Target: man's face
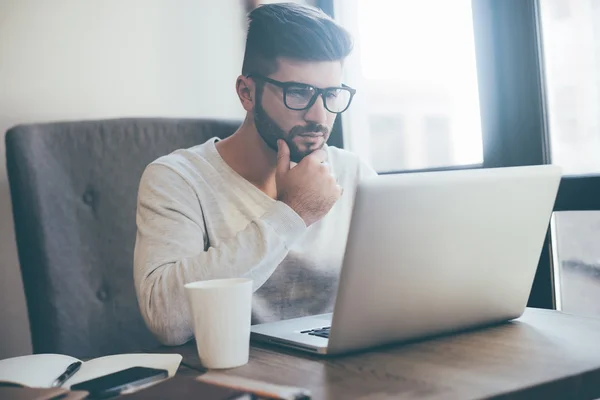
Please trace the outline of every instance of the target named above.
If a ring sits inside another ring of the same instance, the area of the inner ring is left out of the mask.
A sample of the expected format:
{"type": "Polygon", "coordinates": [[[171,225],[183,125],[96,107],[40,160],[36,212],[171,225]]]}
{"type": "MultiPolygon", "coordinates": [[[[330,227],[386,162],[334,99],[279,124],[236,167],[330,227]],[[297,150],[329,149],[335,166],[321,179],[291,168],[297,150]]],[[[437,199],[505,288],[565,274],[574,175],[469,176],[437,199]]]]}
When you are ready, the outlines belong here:
{"type": "MultiPolygon", "coordinates": [[[[328,139],[337,115],[325,109],[321,95],[309,109],[297,111],[287,108],[284,103],[283,94],[283,89],[272,84],[257,80],[256,101],[254,105],[254,121],[258,132],[268,146],[277,151],[277,139],[284,139],[289,146],[291,162],[298,162],[308,154],[323,147],[328,139]]],[[[283,82],[297,82],[312,85],[318,88],[341,86],[342,66],[340,61],[326,62],[307,62],[279,59],[279,69],[268,77],[283,82]]]]}

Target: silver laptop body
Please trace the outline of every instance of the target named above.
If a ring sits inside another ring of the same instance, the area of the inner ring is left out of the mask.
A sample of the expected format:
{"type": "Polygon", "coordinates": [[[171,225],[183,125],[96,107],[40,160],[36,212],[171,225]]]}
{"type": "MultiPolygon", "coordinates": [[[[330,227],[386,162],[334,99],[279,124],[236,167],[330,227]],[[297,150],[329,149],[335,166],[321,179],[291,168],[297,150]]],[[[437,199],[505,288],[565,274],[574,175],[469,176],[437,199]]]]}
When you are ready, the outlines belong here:
{"type": "Polygon", "coordinates": [[[561,169],[556,166],[537,166],[416,173],[378,176],[363,182],[358,186],[339,285],[333,313],[262,324],[252,326],[251,339],[321,354],[339,354],[391,343],[419,339],[506,321],[519,317],[525,310],[550,220],[561,176],[561,169]]]}

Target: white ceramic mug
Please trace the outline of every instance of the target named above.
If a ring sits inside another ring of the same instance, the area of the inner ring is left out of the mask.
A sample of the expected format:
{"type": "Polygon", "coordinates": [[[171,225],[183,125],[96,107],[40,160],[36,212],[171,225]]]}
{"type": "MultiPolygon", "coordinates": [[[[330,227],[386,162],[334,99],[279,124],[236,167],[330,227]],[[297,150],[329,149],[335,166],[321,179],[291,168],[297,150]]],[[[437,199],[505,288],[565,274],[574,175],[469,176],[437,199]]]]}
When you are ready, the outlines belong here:
{"type": "Polygon", "coordinates": [[[253,280],[243,278],[232,278],[200,281],[189,283],[184,286],[186,291],[194,323],[194,331],[199,358],[203,366],[212,369],[232,368],[246,364],[249,358],[249,349],[251,318],[251,309],[253,280]]]}

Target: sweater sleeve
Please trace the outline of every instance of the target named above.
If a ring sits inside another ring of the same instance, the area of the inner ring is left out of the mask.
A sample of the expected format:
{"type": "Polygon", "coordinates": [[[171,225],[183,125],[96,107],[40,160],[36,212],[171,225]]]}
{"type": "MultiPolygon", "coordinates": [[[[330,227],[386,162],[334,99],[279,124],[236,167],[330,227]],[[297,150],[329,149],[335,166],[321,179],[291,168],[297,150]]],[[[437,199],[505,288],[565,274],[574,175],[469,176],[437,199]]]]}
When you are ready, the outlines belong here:
{"type": "Polygon", "coordinates": [[[193,335],[193,324],[184,287],[186,283],[201,280],[241,277],[253,279],[255,291],[263,285],[286,256],[289,248],[307,229],[303,220],[289,206],[277,201],[264,215],[252,221],[234,236],[222,241],[218,247],[210,247],[205,230],[202,207],[194,190],[182,176],[167,166],[159,164],[151,164],[144,172],[139,185],[136,220],[137,231],[134,255],[134,278],[139,305],[147,326],[162,343],[169,345],[177,345],[188,341],[193,335]]]}

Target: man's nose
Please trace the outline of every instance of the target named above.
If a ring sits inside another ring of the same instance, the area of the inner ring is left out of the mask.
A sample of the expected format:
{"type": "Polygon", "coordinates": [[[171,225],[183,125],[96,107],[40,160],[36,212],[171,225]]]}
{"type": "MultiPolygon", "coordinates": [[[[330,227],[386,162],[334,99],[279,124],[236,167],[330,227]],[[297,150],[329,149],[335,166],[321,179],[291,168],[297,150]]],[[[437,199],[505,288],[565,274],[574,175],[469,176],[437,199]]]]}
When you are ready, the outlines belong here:
{"type": "Polygon", "coordinates": [[[327,123],[327,119],[329,111],[325,107],[322,95],[319,95],[316,100],[314,104],[307,110],[305,116],[305,120],[325,125],[327,123]]]}

